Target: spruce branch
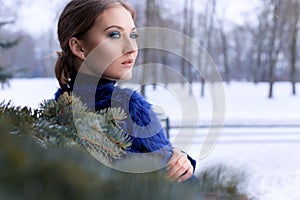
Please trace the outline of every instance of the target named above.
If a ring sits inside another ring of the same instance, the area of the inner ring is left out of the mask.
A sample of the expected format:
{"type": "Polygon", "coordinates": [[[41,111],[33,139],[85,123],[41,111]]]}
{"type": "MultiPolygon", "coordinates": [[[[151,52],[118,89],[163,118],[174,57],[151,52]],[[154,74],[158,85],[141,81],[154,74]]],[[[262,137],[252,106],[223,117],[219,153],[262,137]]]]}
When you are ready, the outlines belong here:
{"type": "MultiPolygon", "coordinates": [[[[49,143],[59,143],[59,141],[66,138],[83,146],[94,156],[100,161],[110,165],[114,159],[118,159],[122,157],[122,155],[126,154],[126,149],[131,146],[131,138],[123,132],[121,128],[117,124],[127,117],[121,108],[109,108],[96,112],[90,112],[86,106],[76,97],[67,93],[63,93],[57,101],[52,100],[44,101],[41,105],[41,113],[40,120],[37,124],[41,130],[47,130],[40,134],[47,138],[49,143]],[[60,137],[61,133],[65,138],[60,137]]],[[[67,140],[62,143],[65,143],[67,140]]]]}
{"type": "Polygon", "coordinates": [[[10,134],[18,134],[16,135],[24,134],[28,133],[29,130],[33,129],[32,125],[38,117],[38,111],[30,108],[28,107],[23,107],[23,108],[19,106],[18,107],[14,106],[12,102],[10,101],[6,103],[4,101],[0,103],[0,120],[9,120],[8,124],[10,125],[9,130],[10,134]]]}
{"type": "Polygon", "coordinates": [[[108,108],[95,113],[88,110],[87,106],[82,103],[79,98],[67,93],[63,93],[57,101],[52,99],[43,101],[40,105],[40,108],[35,110],[27,107],[22,108],[13,106],[9,101],[6,105],[4,102],[0,103],[0,119],[6,119],[8,118],[12,120],[13,127],[10,128],[10,133],[22,135],[28,130],[37,141],[46,147],[57,146],[64,147],[73,146],[84,147],[94,156],[99,160],[104,163],[111,165],[115,159],[119,159],[125,154],[127,149],[131,146],[131,138],[123,132],[119,125],[126,117],[125,112],[120,108],[108,108]]]}

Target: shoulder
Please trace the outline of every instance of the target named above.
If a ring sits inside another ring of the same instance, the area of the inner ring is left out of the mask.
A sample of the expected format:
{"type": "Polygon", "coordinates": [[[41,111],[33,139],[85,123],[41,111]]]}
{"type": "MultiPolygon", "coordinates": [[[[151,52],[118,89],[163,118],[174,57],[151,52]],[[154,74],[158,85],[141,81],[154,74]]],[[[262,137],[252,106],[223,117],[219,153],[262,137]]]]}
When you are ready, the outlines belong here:
{"type": "Polygon", "coordinates": [[[133,111],[140,111],[147,110],[151,109],[151,104],[138,92],[132,89],[126,88],[115,87],[111,93],[111,99],[112,107],[119,107],[127,108],[133,111]]]}
{"type": "Polygon", "coordinates": [[[116,87],[113,92],[111,96],[111,107],[121,107],[125,112],[130,119],[135,123],[141,126],[143,126],[147,125],[151,122],[156,122],[156,114],[152,111],[151,104],[137,91],[128,88],[124,88],[116,87]]]}
{"type": "Polygon", "coordinates": [[[66,92],[68,92],[68,93],[70,92],[61,88],[58,88],[56,92],[54,94],[54,100],[56,100],[57,101],[62,94],[66,92]]]}
{"type": "Polygon", "coordinates": [[[54,94],[54,99],[57,101],[59,97],[60,97],[63,92],[61,88],[57,89],[57,90],[54,94]]]}

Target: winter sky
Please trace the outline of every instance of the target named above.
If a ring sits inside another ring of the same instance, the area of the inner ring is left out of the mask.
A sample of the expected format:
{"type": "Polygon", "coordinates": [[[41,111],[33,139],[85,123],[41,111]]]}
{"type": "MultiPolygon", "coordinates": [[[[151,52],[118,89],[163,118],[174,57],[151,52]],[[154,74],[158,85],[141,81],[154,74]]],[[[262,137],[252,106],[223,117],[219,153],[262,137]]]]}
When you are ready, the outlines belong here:
{"type": "MultiPolygon", "coordinates": [[[[3,0],[3,5],[8,5],[11,9],[15,6],[19,6],[17,16],[17,20],[16,24],[20,29],[30,33],[34,35],[38,35],[42,34],[56,26],[57,17],[65,4],[66,1],[56,0],[49,1],[31,0],[25,0],[21,1],[22,3],[18,4],[16,0],[3,0]]],[[[217,11],[220,18],[224,18],[235,22],[240,24],[243,23],[243,15],[252,11],[258,6],[258,1],[236,0],[217,0],[217,4],[218,6],[217,11]]],[[[195,3],[197,9],[201,9],[202,5],[200,4],[200,0],[196,0],[195,3]]],[[[181,4],[185,1],[181,0],[182,1],[177,1],[175,5],[178,5],[178,9],[182,9],[181,4]]],[[[248,20],[249,18],[248,14],[247,16],[248,20]]]]}

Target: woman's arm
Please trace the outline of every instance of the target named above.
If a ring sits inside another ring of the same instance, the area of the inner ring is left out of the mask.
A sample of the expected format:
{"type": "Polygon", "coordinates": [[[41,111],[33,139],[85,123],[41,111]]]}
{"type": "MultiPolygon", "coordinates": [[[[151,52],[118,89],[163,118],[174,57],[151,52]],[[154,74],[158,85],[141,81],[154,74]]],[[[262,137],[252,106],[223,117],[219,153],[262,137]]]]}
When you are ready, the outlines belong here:
{"type": "Polygon", "coordinates": [[[195,167],[196,161],[189,157],[188,155],[177,148],[173,148],[170,142],[166,137],[164,130],[161,125],[160,121],[157,117],[156,113],[152,109],[150,104],[140,95],[136,92],[128,89],[119,89],[119,88],[114,91],[115,95],[115,99],[122,99],[122,101],[117,101],[122,105],[117,105],[120,107],[125,108],[125,113],[127,110],[127,115],[128,117],[123,125],[124,130],[133,137],[133,142],[132,147],[129,151],[142,153],[145,152],[156,152],[156,154],[162,154],[162,164],[164,163],[167,167],[167,177],[171,180],[175,180],[179,182],[185,181],[190,178],[193,174],[195,167]],[[125,98],[128,101],[124,101],[125,98]]]}

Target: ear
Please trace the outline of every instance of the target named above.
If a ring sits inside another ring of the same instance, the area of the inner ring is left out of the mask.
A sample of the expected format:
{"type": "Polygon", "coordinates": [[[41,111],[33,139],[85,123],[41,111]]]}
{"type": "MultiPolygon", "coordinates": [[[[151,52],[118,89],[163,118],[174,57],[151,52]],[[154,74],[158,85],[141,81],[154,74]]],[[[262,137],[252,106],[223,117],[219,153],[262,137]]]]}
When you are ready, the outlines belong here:
{"type": "Polygon", "coordinates": [[[72,37],[69,41],[69,45],[70,49],[75,56],[82,60],[86,59],[85,58],[84,52],[84,48],[82,46],[82,41],[81,41],[74,37],[72,37]]]}

